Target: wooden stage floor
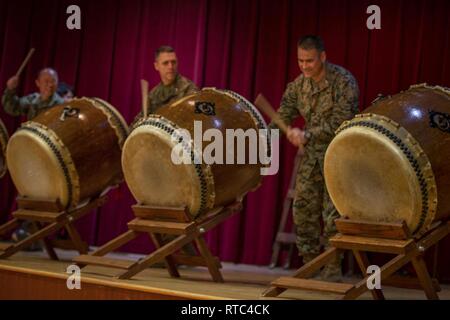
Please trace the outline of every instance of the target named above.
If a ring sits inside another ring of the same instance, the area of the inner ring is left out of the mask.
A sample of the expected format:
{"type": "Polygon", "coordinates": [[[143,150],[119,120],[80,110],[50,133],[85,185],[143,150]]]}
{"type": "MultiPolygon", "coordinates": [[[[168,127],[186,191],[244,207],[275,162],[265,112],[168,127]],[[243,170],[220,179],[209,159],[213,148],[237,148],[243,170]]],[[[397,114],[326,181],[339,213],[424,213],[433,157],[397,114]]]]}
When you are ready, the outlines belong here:
{"type": "MultiPolygon", "coordinates": [[[[180,267],[181,278],[176,279],[170,277],[165,268],[148,268],[129,280],[117,280],[113,278],[120,270],[101,267],[87,266],[81,271],[81,290],[69,290],[66,285],[66,281],[69,274],[65,272],[76,252],[70,251],[56,250],[62,261],[51,261],[43,252],[21,252],[6,260],[0,260],[0,299],[190,299],[194,300],[203,299],[223,300],[228,299],[251,300],[262,299],[261,294],[267,287],[270,282],[278,277],[291,275],[295,270],[285,270],[281,268],[270,269],[264,266],[260,267],[227,263],[223,263],[222,272],[226,283],[215,283],[211,281],[207,269],[199,267],[194,268],[180,267]]],[[[305,291],[289,290],[279,296],[279,299],[329,300],[337,298],[336,295],[305,291]]],[[[410,300],[425,299],[424,293],[419,290],[410,290],[388,287],[383,287],[386,298],[391,299],[410,300]]],[[[442,290],[439,294],[440,298],[450,300],[450,285],[441,285],[442,290]]],[[[111,257],[135,260],[143,256],[130,254],[115,254],[111,257]]],[[[370,293],[366,293],[360,299],[372,299],[370,293]]],[[[355,282],[358,278],[346,278],[345,282],[355,282]]]]}

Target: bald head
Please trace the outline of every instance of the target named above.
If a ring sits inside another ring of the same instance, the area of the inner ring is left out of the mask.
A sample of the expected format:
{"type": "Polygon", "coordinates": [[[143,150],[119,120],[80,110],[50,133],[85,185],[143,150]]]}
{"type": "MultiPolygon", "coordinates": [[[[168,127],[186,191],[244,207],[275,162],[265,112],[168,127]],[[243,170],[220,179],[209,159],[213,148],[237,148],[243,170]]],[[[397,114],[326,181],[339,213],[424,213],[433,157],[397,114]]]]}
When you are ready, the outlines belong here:
{"type": "Polygon", "coordinates": [[[39,88],[40,95],[42,101],[45,101],[52,97],[53,95],[56,91],[58,84],[58,75],[56,71],[54,69],[50,68],[45,68],[41,70],[40,71],[37,78],[35,82],[37,87],[39,88]]]}
{"type": "Polygon", "coordinates": [[[41,69],[38,74],[38,79],[42,76],[46,74],[54,78],[57,83],[58,81],[58,75],[56,71],[52,68],[43,68],[45,69],[41,69]]]}

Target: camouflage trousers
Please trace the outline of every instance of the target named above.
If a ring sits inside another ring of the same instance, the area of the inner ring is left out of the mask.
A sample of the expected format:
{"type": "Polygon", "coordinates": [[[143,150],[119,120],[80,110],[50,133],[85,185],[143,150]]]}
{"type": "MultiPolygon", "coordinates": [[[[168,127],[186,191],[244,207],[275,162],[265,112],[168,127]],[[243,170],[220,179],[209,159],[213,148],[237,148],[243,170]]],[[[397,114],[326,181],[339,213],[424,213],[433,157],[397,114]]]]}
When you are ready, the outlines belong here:
{"type": "Polygon", "coordinates": [[[323,237],[325,241],[325,247],[328,247],[328,239],[332,236],[336,234],[336,227],[334,221],[339,215],[332,202],[326,189],[323,173],[317,161],[312,167],[300,167],[296,180],[295,200],[293,206],[293,218],[296,229],[296,242],[300,255],[308,254],[313,255],[319,254],[321,247],[320,238],[322,231],[321,218],[323,223],[323,237]]]}

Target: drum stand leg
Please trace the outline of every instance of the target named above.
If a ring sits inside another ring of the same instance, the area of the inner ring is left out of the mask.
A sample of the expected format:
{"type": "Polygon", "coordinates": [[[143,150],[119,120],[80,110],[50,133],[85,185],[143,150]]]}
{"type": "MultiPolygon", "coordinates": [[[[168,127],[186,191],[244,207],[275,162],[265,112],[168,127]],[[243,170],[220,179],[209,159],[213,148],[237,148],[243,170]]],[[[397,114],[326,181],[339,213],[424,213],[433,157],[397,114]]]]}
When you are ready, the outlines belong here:
{"type": "Polygon", "coordinates": [[[30,221],[35,226],[36,231],[26,238],[14,244],[0,245],[0,258],[6,258],[12,255],[38,241],[43,241],[45,249],[51,259],[57,260],[58,258],[54,250],[54,245],[52,241],[46,238],[62,228],[66,228],[69,234],[72,244],[81,254],[87,252],[87,244],[82,241],[80,236],[73,223],[88,213],[93,209],[104,204],[107,199],[106,195],[95,199],[82,207],[71,210],[63,210],[61,205],[58,200],[53,202],[49,201],[35,200],[20,198],[17,199],[19,209],[13,212],[13,219],[0,227],[0,234],[10,231],[18,227],[21,221],[30,221]]]}
{"type": "MultiPolygon", "coordinates": [[[[59,260],[57,255],[51,242],[47,237],[45,237],[39,242],[42,242],[47,253],[51,260],[59,260]]],[[[34,230],[31,231],[34,233],[38,231],[43,228],[44,228],[44,225],[37,221],[34,221],[32,224],[34,230]]]]}
{"type": "Polygon", "coordinates": [[[270,266],[268,267],[272,268],[276,267],[278,262],[279,256],[281,251],[286,244],[288,247],[288,254],[284,264],[284,268],[287,269],[289,268],[291,261],[292,254],[295,248],[296,244],[296,238],[295,231],[287,232],[285,231],[288,218],[294,200],[295,192],[295,187],[296,179],[298,168],[300,164],[301,156],[299,151],[296,156],[295,160],[289,185],[288,191],[284,200],[282,213],[280,222],[275,240],[273,244],[273,248],[270,266]]]}
{"type": "Polygon", "coordinates": [[[104,245],[88,255],[80,255],[72,260],[81,267],[92,265],[103,266],[125,270],[115,277],[119,279],[128,279],[152,265],[161,261],[165,261],[169,274],[173,277],[181,277],[176,266],[181,264],[193,266],[202,266],[207,267],[214,282],[224,282],[220,271],[221,265],[219,259],[212,255],[202,235],[235,213],[241,210],[242,206],[239,202],[230,206],[211,212],[200,220],[193,220],[189,217],[185,208],[159,208],[137,205],[132,208],[137,217],[128,223],[129,230],[104,245]],[[140,233],[148,233],[155,244],[156,250],[142,259],[134,262],[128,260],[114,259],[103,257],[108,253],[113,251],[137,237],[140,233]],[[184,255],[175,253],[188,243],[196,243],[200,256],[195,256],[184,255]],[[163,245],[161,235],[172,235],[171,240],[163,245]]]}
{"type": "Polygon", "coordinates": [[[382,285],[388,285],[411,289],[423,289],[428,299],[439,299],[437,292],[441,290],[436,279],[431,278],[423,258],[425,251],[436,244],[450,233],[450,221],[433,226],[427,233],[418,238],[412,237],[405,223],[374,223],[341,218],[336,220],[336,225],[339,233],[330,239],[330,248],[295,272],[293,276],[279,278],[272,282],[269,288],[261,294],[265,297],[275,297],[290,289],[301,289],[340,294],[342,299],[355,299],[370,289],[374,299],[385,299],[381,288],[369,289],[373,274],[366,275],[370,263],[365,252],[379,252],[396,255],[392,259],[380,267],[380,281],[382,285]],[[363,275],[363,279],[356,283],[337,283],[307,279],[336,256],[346,251],[351,251],[355,257],[363,275]],[[407,278],[394,276],[395,272],[411,261],[418,278],[407,278]]]}
{"type": "MultiPolygon", "coordinates": [[[[171,257],[170,255],[165,257],[165,263],[168,271],[171,277],[179,278],[180,276],[174,260],[172,256],[171,257]]],[[[163,242],[162,237],[160,234],[149,233],[150,236],[157,249],[159,249],[163,246],[163,242]]]]}

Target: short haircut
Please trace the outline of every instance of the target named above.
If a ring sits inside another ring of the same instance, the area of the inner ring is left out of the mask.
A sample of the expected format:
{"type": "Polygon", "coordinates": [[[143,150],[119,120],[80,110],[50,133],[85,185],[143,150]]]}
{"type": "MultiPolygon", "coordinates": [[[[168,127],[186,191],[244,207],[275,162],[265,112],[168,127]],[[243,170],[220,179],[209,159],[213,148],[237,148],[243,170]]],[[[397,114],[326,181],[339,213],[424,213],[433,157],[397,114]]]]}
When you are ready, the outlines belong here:
{"type": "Polygon", "coordinates": [[[172,48],[172,47],[164,45],[165,46],[160,46],[155,52],[155,60],[157,60],[157,59],[161,53],[172,53],[176,51],[172,48]]]}
{"type": "Polygon", "coordinates": [[[44,68],[40,70],[38,74],[38,79],[41,75],[41,74],[45,73],[49,73],[56,81],[57,83],[58,81],[58,74],[55,69],[51,68],[47,68],[49,67],[45,68],[44,68]]]}
{"type": "Polygon", "coordinates": [[[323,40],[318,36],[314,35],[305,35],[299,39],[297,44],[299,48],[305,49],[306,50],[315,49],[321,52],[325,51],[325,48],[323,40]]]}

